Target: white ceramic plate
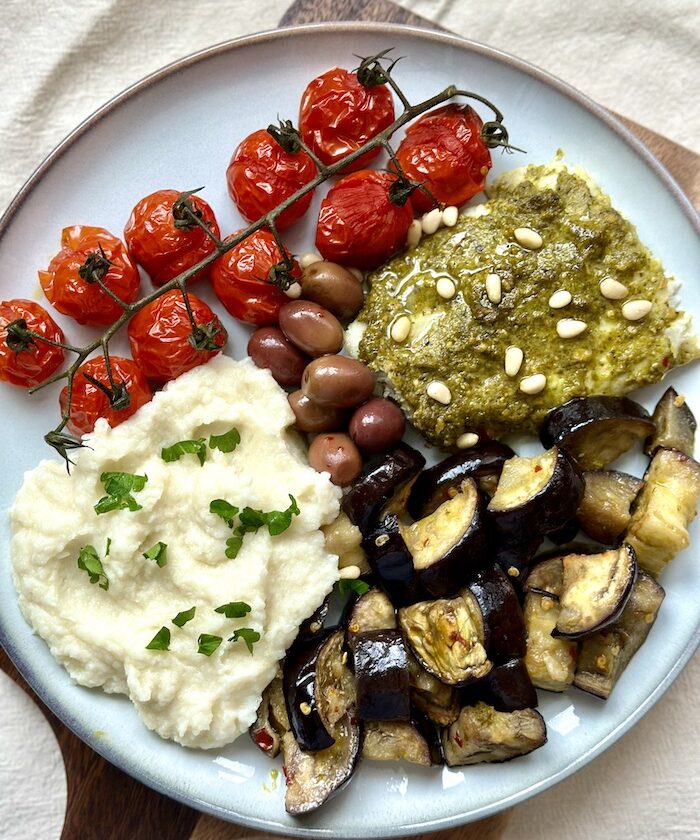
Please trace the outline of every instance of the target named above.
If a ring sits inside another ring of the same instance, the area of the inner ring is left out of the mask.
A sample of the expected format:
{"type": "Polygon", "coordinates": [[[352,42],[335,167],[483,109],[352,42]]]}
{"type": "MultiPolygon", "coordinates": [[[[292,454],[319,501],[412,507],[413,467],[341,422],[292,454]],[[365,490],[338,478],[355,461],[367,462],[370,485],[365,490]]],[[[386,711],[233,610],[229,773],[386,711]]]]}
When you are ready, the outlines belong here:
{"type": "MultiPolygon", "coordinates": [[[[500,106],[514,144],[527,150],[527,157],[495,154],[495,173],[525,162],[546,162],[562,147],[570,163],[583,165],[612,197],[616,206],[637,226],[641,237],[683,284],[682,303],[700,321],[700,296],[697,285],[700,248],[698,218],[668,175],[629,133],[601,109],[555,79],[514,58],[453,37],[381,24],[308,27],[254,36],[203,51],[155,74],[113,100],[74,132],[35,173],[0,223],[0,288],[2,297],[41,298],[36,273],[58,249],[60,229],[74,223],[101,225],[119,235],[135,201],[159,187],[186,189],[207,185],[203,195],[214,206],[224,234],[242,225],[226,193],[224,172],[232,150],[243,136],[280,116],[295,118],[301,91],[313,76],[338,63],[353,67],[353,53],[369,55],[391,45],[406,58],[397,68],[397,79],[413,102],[427,97],[451,83],[476,90],[500,106]]],[[[18,609],[10,574],[8,521],[3,516],[0,564],[0,640],[34,689],[71,729],[109,760],[152,787],[204,811],[258,828],[313,837],[364,837],[399,836],[456,825],[490,815],[548,787],[578,769],[620,737],[662,694],[697,647],[700,630],[700,565],[697,561],[700,534],[695,526],[693,547],[677,558],[662,580],[668,596],[643,651],[632,661],[607,704],[574,690],[562,695],[541,693],[541,706],[550,738],[545,748],[509,763],[451,770],[365,763],[347,790],[310,817],[296,821],[284,815],[284,784],[271,785],[271,763],[244,737],[226,749],[199,753],[164,741],[144,728],[128,700],[75,686],[24,621],[18,609]]],[[[32,396],[3,385],[1,395],[0,503],[5,510],[11,503],[25,472],[49,454],[41,437],[57,420],[57,388],[32,396]]],[[[700,386],[696,369],[674,372],[668,379],[687,395],[697,414],[700,410],[700,386]]],[[[311,249],[314,211],[288,241],[297,252],[311,249]]],[[[246,331],[227,317],[232,356],[245,354],[246,331]]],[[[58,316],[68,335],[78,342],[91,333],[58,316]]],[[[650,407],[663,390],[659,385],[638,395],[650,407]]]]}

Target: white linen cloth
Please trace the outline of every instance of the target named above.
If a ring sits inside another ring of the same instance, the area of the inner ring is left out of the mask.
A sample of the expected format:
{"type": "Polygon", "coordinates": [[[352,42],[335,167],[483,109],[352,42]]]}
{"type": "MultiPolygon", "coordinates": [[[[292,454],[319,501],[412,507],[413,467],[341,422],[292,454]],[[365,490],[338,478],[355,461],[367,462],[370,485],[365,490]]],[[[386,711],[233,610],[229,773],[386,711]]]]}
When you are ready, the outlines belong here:
{"type": "MultiPolygon", "coordinates": [[[[69,3],[46,0],[1,0],[0,5],[0,53],[4,58],[0,84],[0,209],[4,208],[37,164],[81,120],[128,85],[178,57],[229,38],[275,27],[292,0],[150,0],[73,0],[69,3]]],[[[605,105],[682,144],[700,151],[700,111],[696,94],[700,51],[700,4],[695,0],[558,0],[492,0],[488,3],[459,0],[399,0],[401,5],[457,33],[516,54],[552,72],[605,105]]],[[[700,703],[700,660],[697,656],[660,702],[636,728],[591,765],[562,784],[517,808],[505,836],[510,840],[616,840],[623,835],[642,840],[700,837],[700,703]]],[[[46,791],[27,768],[25,727],[30,717],[11,714],[3,718],[0,733],[1,777],[24,779],[26,790],[46,791]]],[[[44,812],[44,832],[27,812],[25,830],[16,837],[55,837],[53,818],[54,798],[31,804],[44,812]]],[[[18,801],[3,781],[0,799],[0,826],[6,827],[17,814],[18,801]]],[[[41,740],[43,762],[61,760],[55,741],[41,740]]],[[[21,701],[2,692],[3,708],[21,701]]],[[[39,723],[31,734],[40,737],[39,723]]]]}

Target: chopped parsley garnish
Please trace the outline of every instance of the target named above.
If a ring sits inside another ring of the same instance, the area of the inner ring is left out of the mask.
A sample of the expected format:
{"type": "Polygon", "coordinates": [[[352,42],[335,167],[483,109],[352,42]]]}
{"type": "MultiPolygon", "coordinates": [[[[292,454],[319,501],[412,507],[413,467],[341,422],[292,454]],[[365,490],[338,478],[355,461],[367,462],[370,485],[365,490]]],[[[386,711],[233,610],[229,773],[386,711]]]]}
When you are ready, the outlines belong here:
{"type": "Polygon", "coordinates": [[[105,552],[105,558],[109,557],[112,542],[111,538],[108,537],[106,541],[105,552]]]}
{"type": "Polygon", "coordinates": [[[243,528],[243,533],[250,532],[255,533],[261,527],[266,524],[266,514],[262,511],[248,507],[244,507],[239,514],[239,519],[240,523],[239,528],[243,528]]]}
{"type": "Polygon", "coordinates": [[[271,536],[275,536],[281,534],[290,527],[293,516],[298,516],[300,512],[297,502],[293,496],[289,493],[290,505],[285,511],[272,511],[266,514],[268,531],[271,536]]]}
{"type": "Polygon", "coordinates": [[[180,612],[171,620],[174,625],[181,628],[187,623],[194,618],[196,611],[196,606],[194,606],[188,610],[180,612]]]}
{"type": "Polygon", "coordinates": [[[230,602],[215,608],[215,612],[222,614],[227,618],[242,618],[251,611],[250,605],[244,602],[230,602]]]}
{"type": "Polygon", "coordinates": [[[145,475],[137,475],[120,472],[105,472],[101,474],[100,479],[103,484],[106,495],[101,498],[93,508],[98,515],[112,511],[126,509],[133,512],[143,508],[137,503],[132,494],[142,490],[149,478],[145,475]]]}
{"type": "Polygon", "coordinates": [[[351,591],[360,596],[367,592],[370,588],[369,584],[359,579],[341,579],[338,583],[338,591],[340,595],[345,594],[351,591]]]}
{"type": "Polygon", "coordinates": [[[161,457],[163,461],[168,462],[178,461],[185,454],[195,454],[199,460],[202,467],[207,457],[207,450],[205,438],[200,438],[195,440],[186,440],[178,442],[161,450],[161,457]]]}
{"type": "Polygon", "coordinates": [[[229,642],[235,642],[241,639],[244,641],[251,655],[253,654],[253,645],[260,640],[261,636],[259,632],[251,628],[241,628],[234,631],[233,636],[228,639],[229,642]]]}
{"type": "Polygon", "coordinates": [[[225,554],[227,558],[232,559],[236,558],[242,546],[243,538],[242,534],[235,533],[232,537],[228,538],[226,542],[226,547],[225,554]]]}
{"type": "Polygon", "coordinates": [[[87,572],[91,584],[97,584],[104,590],[109,590],[109,582],[96,550],[91,544],[80,548],[77,562],[78,568],[87,572]]]}
{"type": "Polygon", "coordinates": [[[222,499],[215,499],[210,502],[210,512],[222,518],[228,526],[232,528],[234,520],[239,511],[239,508],[222,499]]]}
{"type": "Polygon", "coordinates": [[[198,639],[198,653],[208,656],[211,656],[213,652],[215,652],[223,641],[222,637],[208,634],[201,634],[198,639]]]}
{"type": "Polygon", "coordinates": [[[163,626],[156,634],[146,647],[149,650],[157,650],[168,651],[170,643],[171,637],[170,631],[167,627],[163,626]]]}
{"type": "Polygon", "coordinates": [[[209,439],[209,449],[217,449],[225,453],[233,452],[241,441],[240,433],[234,426],[227,432],[220,435],[211,435],[209,439]]]}
{"type": "Polygon", "coordinates": [[[147,551],[142,554],[144,558],[155,561],[156,565],[161,568],[167,564],[167,545],[161,541],[159,541],[147,551]]]}

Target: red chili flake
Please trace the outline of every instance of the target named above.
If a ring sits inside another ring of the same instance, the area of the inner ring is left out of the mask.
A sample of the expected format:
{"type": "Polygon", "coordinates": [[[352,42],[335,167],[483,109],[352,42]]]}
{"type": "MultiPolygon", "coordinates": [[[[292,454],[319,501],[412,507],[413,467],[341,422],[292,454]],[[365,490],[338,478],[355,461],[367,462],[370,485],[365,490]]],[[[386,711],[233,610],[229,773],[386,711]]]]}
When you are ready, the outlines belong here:
{"type": "Polygon", "coordinates": [[[538,465],[535,466],[534,471],[536,473],[540,472],[542,470],[542,466],[538,464],[538,465]]]}
{"type": "Polygon", "coordinates": [[[669,363],[669,359],[668,356],[664,356],[662,360],[662,365],[664,368],[668,367],[669,363]]]}
{"type": "Polygon", "coordinates": [[[463,742],[458,733],[455,733],[454,738],[455,743],[461,748],[463,747],[463,742]]]}
{"type": "Polygon", "coordinates": [[[255,733],[254,739],[257,745],[261,747],[263,750],[268,751],[272,748],[273,744],[273,740],[271,736],[265,730],[260,730],[255,733]]]}
{"type": "Polygon", "coordinates": [[[283,763],[282,767],[282,771],[285,778],[286,783],[289,785],[292,779],[292,777],[287,768],[283,763]]]}

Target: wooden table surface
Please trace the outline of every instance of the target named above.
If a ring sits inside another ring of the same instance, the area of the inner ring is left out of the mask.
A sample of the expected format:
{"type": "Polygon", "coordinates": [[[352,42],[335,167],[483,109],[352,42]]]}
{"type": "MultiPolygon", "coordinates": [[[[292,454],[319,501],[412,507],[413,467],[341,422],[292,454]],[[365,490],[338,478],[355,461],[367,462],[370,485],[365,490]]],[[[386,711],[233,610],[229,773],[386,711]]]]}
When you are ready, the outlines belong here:
{"type": "MultiPolygon", "coordinates": [[[[63,725],[38,699],[33,698],[42,708],[55,733],[64,757],[68,787],[68,801],[62,840],[236,840],[262,838],[271,836],[209,817],[151,790],[108,763],[95,753],[63,725]]],[[[323,21],[370,20],[408,24],[437,29],[435,25],[385,0],[296,0],[280,20],[281,26],[323,21]]],[[[621,115],[617,115],[651,150],[672,174],[696,206],[700,206],[700,156],[621,115]]],[[[508,821],[511,812],[505,812],[489,819],[460,828],[422,836],[425,840],[497,840],[508,821]]],[[[0,647],[0,667],[28,692],[32,692],[0,647]]]]}

